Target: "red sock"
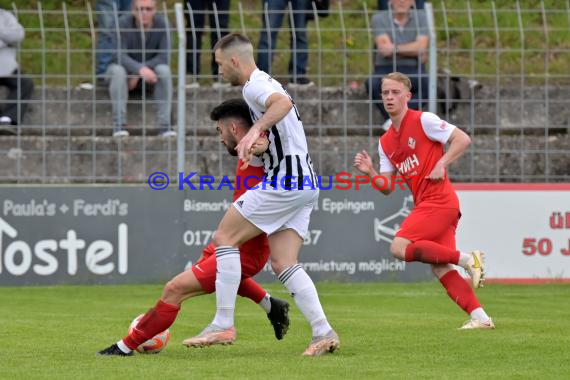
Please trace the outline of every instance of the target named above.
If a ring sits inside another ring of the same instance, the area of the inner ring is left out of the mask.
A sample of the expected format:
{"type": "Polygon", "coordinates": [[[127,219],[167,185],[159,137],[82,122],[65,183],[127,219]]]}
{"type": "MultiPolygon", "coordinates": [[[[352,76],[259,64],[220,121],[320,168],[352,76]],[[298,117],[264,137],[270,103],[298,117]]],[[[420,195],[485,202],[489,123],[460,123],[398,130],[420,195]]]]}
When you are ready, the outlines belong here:
{"type": "Polygon", "coordinates": [[[159,299],[154,308],[150,309],[139,322],[136,329],[133,329],[129,335],[123,339],[123,341],[127,347],[133,350],[141,344],[170,327],[173,324],[180,309],[180,305],[168,304],[159,299]]]}
{"type": "Polygon", "coordinates": [[[256,303],[259,303],[267,293],[256,281],[251,278],[247,278],[242,280],[239,287],[237,292],[240,296],[245,297],[250,299],[256,303]]]}
{"type": "Polygon", "coordinates": [[[467,313],[470,314],[472,311],[481,306],[477,299],[473,290],[471,287],[461,276],[456,270],[451,270],[441,277],[439,280],[447,291],[447,293],[452,300],[467,313]]]}
{"type": "Polygon", "coordinates": [[[460,253],[459,251],[453,250],[442,245],[434,242],[424,240],[420,240],[410,244],[406,247],[405,256],[405,262],[418,261],[431,264],[458,264],[460,253]]]}

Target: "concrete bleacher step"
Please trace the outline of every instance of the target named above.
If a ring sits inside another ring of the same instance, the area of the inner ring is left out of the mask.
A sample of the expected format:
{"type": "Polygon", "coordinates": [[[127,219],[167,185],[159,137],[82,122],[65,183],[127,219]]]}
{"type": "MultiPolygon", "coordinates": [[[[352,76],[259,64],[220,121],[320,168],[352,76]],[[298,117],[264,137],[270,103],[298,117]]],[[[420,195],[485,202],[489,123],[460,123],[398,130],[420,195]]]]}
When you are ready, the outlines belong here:
{"type": "MultiPolygon", "coordinates": [[[[77,88],[70,89],[54,87],[36,89],[29,112],[25,119],[24,133],[36,135],[92,135],[94,129],[97,136],[105,133],[98,133],[110,128],[112,124],[111,105],[107,91],[101,88],[90,91],[77,88]]],[[[339,88],[323,88],[311,87],[306,89],[294,90],[290,92],[300,110],[305,125],[331,126],[326,131],[344,128],[345,124],[366,126],[380,123],[381,118],[377,110],[366,102],[365,95],[361,90],[343,90],[339,88]]],[[[185,120],[187,134],[210,135],[216,134],[212,122],[209,117],[211,110],[221,102],[230,98],[241,97],[241,92],[239,88],[214,89],[209,86],[186,91],[185,120]]],[[[140,95],[130,96],[128,107],[128,124],[141,129],[142,125],[149,131],[154,130],[156,125],[155,103],[151,94],[143,101],[140,95]]],[[[173,110],[173,124],[176,124],[177,109],[174,101],[173,110]]],[[[175,93],[174,100],[178,99],[175,93]]]]}
{"type": "MultiPolygon", "coordinates": [[[[23,125],[18,127],[4,128],[0,127],[0,135],[10,135],[33,136],[40,137],[44,136],[75,137],[112,137],[113,129],[112,125],[98,126],[70,125],[71,126],[51,126],[23,125]]],[[[338,125],[304,125],[305,133],[308,136],[342,136],[347,133],[351,135],[362,135],[376,137],[380,136],[381,131],[378,125],[352,125],[347,132],[345,128],[338,125]]],[[[216,136],[218,133],[215,128],[215,124],[212,122],[207,125],[197,126],[187,125],[185,131],[185,135],[189,137],[199,137],[216,136]]],[[[159,133],[159,129],[153,126],[128,125],[125,129],[128,131],[130,136],[149,137],[157,136],[159,133]]],[[[172,129],[178,133],[178,126],[174,125],[172,129]]]]}
{"type": "MultiPolygon", "coordinates": [[[[50,136],[39,138],[35,136],[0,136],[0,182],[44,182],[48,183],[75,182],[145,182],[150,174],[159,171],[176,177],[177,149],[176,139],[168,139],[157,137],[132,137],[117,139],[111,137],[73,136],[50,136]]],[[[450,167],[450,175],[462,178],[477,178],[481,181],[493,181],[496,175],[513,176],[512,180],[520,179],[519,172],[539,181],[546,172],[546,160],[549,160],[548,169],[549,175],[568,176],[568,149],[570,137],[566,134],[553,136],[502,136],[500,142],[493,136],[481,136],[473,140],[472,149],[450,167]],[[550,151],[547,158],[544,149],[547,143],[550,151]],[[521,147],[526,150],[522,154],[521,147]]],[[[311,136],[307,138],[312,160],[318,173],[332,175],[345,170],[353,173],[352,160],[356,152],[366,148],[374,157],[378,142],[366,136],[311,136]]],[[[204,175],[234,174],[236,160],[228,155],[225,147],[219,143],[219,138],[214,136],[186,137],[185,173],[195,172],[204,175]]]]}
{"type": "MultiPolygon", "coordinates": [[[[544,104],[544,90],[540,87],[528,87],[522,96],[518,87],[502,88],[498,97],[493,87],[485,86],[472,95],[457,102],[457,108],[450,114],[440,114],[448,121],[460,126],[473,125],[477,133],[493,133],[497,130],[518,130],[522,128],[528,131],[544,129],[546,122],[550,128],[567,129],[570,124],[570,109],[567,97],[568,87],[553,87],[549,92],[549,107],[547,111],[544,104]]],[[[25,118],[25,133],[37,135],[92,135],[95,125],[95,135],[104,135],[103,131],[112,125],[111,106],[106,89],[98,88],[94,91],[49,87],[36,89],[30,113],[25,118]]],[[[346,126],[352,130],[354,126],[366,128],[380,125],[383,120],[374,105],[370,103],[362,86],[357,88],[325,87],[321,88],[315,87],[290,90],[308,131],[314,126],[319,126],[324,134],[335,134],[346,126]]],[[[242,97],[239,88],[214,89],[208,86],[186,91],[185,117],[187,134],[196,135],[212,135],[212,123],[209,118],[210,111],[222,101],[234,97],[242,97]]],[[[148,131],[154,130],[156,122],[153,100],[151,94],[144,103],[139,95],[131,96],[128,108],[128,123],[133,126],[145,126],[148,131]]],[[[173,106],[173,124],[178,110],[173,106]]]]}

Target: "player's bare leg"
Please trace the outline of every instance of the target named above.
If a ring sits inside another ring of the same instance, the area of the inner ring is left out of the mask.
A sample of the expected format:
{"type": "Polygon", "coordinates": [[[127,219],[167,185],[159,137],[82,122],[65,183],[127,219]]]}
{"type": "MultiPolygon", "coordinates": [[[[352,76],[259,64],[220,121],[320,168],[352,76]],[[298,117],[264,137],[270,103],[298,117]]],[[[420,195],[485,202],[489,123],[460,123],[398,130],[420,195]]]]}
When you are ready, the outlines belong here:
{"type": "Polygon", "coordinates": [[[328,352],[332,352],[340,346],[340,340],[328,322],[320,303],[317,291],[314,284],[306,272],[297,262],[298,255],[303,241],[297,232],[292,229],[285,229],[269,236],[269,241],[271,253],[272,268],[280,280],[294,298],[297,306],[310,324],[312,329],[312,341],[303,355],[312,356],[317,356],[328,352]]]}
{"type": "Polygon", "coordinates": [[[394,257],[402,261],[406,261],[405,255],[406,249],[408,245],[412,243],[410,240],[400,237],[395,237],[392,242],[390,247],[390,251],[394,257]]]}
{"type": "Polygon", "coordinates": [[[176,276],[165,285],[161,298],[157,302],[143,317],[135,328],[125,337],[116,343],[98,353],[99,355],[112,356],[123,356],[132,355],[132,351],[139,345],[159,333],[170,327],[174,322],[180,309],[180,304],[185,300],[191,297],[205,294],[191,269],[189,269],[184,272],[176,276]]]}
{"type": "Polygon", "coordinates": [[[438,265],[432,265],[432,271],[446,290],[450,298],[461,308],[470,315],[470,319],[464,323],[460,329],[494,329],[495,326],[492,320],[487,314],[478,301],[473,290],[469,285],[453,267],[449,264],[440,264],[438,265]]]}
{"type": "Polygon", "coordinates": [[[442,264],[453,264],[461,266],[467,271],[471,278],[471,284],[474,289],[483,286],[485,277],[484,266],[484,254],[479,251],[474,251],[468,254],[452,249],[440,244],[430,241],[422,240],[413,242],[402,237],[395,237],[391,245],[390,250],[394,257],[407,262],[416,261],[435,265],[442,264]]]}
{"type": "Polygon", "coordinates": [[[189,298],[205,294],[207,293],[202,288],[193,271],[190,268],[179,274],[172,279],[164,286],[161,298],[162,301],[170,304],[176,304],[180,305],[181,303],[189,298]]]}
{"type": "Polygon", "coordinates": [[[217,265],[216,288],[216,295],[217,307],[216,314],[211,324],[204,329],[198,336],[188,339],[183,342],[186,346],[202,347],[214,344],[230,344],[235,340],[236,334],[234,326],[234,312],[237,293],[241,280],[241,268],[240,255],[238,247],[243,243],[260,234],[261,230],[247,220],[232,206],[226,213],[220,223],[213,239],[216,246],[216,261],[217,265]]]}

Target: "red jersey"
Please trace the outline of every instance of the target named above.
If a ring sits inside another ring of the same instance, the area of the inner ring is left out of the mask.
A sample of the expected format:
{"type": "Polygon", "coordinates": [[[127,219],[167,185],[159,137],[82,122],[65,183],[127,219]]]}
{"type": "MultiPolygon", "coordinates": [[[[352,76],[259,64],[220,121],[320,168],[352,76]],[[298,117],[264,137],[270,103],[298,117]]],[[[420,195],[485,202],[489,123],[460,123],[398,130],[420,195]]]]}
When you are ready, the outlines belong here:
{"type": "MultiPolygon", "coordinates": [[[[245,170],[240,169],[243,164],[242,160],[238,160],[236,171],[236,185],[234,190],[233,201],[237,200],[240,196],[253,187],[254,187],[262,180],[264,173],[263,165],[260,159],[254,156],[245,170]]],[[[251,260],[252,260],[258,264],[254,267],[259,267],[259,271],[267,261],[269,256],[269,247],[267,235],[263,233],[243,243],[240,247],[240,251],[245,252],[251,256],[253,256],[251,260]]],[[[250,275],[254,276],[257,272],[250,275]]]]}
{"type": "Polygon", "coordinates": [[[444,147],[453,131],[456,127],[441,119],[433,113],[417,111],[409,109],[404,116],[398,132],[393,126],[379,139],[380,173],[397,171],[404,177],[408,186],[411,190],[416,207],[420,205],[427,207],[452,208],[459,209],[459,201],[446,172],[443,181],[433,181],[426,178],[432,171],[445,152],[444,147]]]}
{"type": "Polygon", "coordinates": [[[235,201],[249,189],[256,186],[262,179],[264,175],[264,170],[263,165],[259,159],[258,163],[254,156],[250,164],[244,171],[240,169],[243,164],[242,160],[238,160],[236,171],[236,182],[234,188],[234,192],[233,196],[232,201],[235,201]],[[260,165],[258,166],[252,166],[254,165],[260,165]]]}

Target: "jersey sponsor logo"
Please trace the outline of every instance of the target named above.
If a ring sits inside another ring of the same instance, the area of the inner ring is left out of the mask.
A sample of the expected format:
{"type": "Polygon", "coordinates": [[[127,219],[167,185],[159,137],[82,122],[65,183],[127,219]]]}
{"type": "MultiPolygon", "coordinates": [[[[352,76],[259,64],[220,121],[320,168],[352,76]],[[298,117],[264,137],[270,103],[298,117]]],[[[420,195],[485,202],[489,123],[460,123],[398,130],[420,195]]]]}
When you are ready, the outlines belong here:
{"type": "Polygon", "coordinates": [[[447,128],[447,124],[446,122],[442,120],[442,122],[440,126],[441,129],[444,130],[447,128]]]}
{"type": "Polygon", "coordinates": [[[415,146],[416,142],[414,138],[410,136],[408,140],[408,145],[411,149],[415,149],[415,146]]]}
{"type": "Polygon", "coordinates": [[[398,170],[402,175],[406,175],[407,174],[412,170],[420,165],[419,160],[416,155],[416,154],[411,155],[413,156],[408,156],[405,160],[399,163],[395,163],[398,170]]]}
{"type": "Polygon", "coordinates": [[[243,206],[244,201],[242,200],[237,202],[236,202],[239,207],[242,208],[243,206]]]}

